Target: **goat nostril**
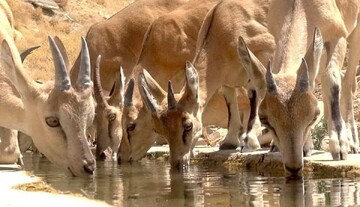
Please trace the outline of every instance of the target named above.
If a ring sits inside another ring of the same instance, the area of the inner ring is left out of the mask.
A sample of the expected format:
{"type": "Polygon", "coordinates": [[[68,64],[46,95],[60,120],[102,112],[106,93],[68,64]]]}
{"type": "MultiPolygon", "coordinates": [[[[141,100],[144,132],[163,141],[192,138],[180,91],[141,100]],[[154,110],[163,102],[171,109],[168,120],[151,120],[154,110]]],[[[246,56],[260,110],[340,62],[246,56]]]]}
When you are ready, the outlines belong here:
{"type": "Polygon", "coordinates": [[[106,155],[105,152],[103,152],[99,155],[99,159],[103,161],[106,159],[106,155]]]}
{"type": "Polygon", "coordinates": [[[94,171],[94,167],[89,165],[84,165],[84,168],[85,172],[86,172],[91,175],[92,175],[94,171]]]}
{"type": "Polygon", "coordinates": [[[303,167],[293,168],[289,167],[286,165],[285,164],[285,169],[292,174],[298,174],[300,170],[301,172],[302,168],[303,167]]]}

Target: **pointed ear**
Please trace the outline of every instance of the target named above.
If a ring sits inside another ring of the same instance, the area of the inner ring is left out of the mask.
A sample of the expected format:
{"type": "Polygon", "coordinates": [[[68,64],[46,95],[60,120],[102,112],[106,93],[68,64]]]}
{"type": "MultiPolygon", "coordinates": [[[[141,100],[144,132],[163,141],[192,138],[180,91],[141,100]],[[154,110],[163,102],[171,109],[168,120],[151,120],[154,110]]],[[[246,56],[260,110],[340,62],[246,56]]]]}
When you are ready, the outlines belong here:
{"type": "Polygon", "coordinates": [[[162,87],[158,84],[156,80],[155,81],[151,75],[150,75],[146,69],[143,69],[143,73],[144,77],[145,80],[149,90],[156,100],[161,101],[167,96],[166,90],[165,92],[162,87]]]}
{"type": "Polygon", "coordinates": [[[192,100],[196,103],[198,103],[200,102],[199,97],[199,76],[197,71],[195,67],[188,61],[186,63],[185,79],[186,77],[185,88],[185,94],[188,94],[191,99],[192,100]]]}
{"type": "Polygon", "coordinates": [[[315,80],[319,70],[322,52],[323,50],[323,40],[320,29],[317,26],[315,29],[312,43],[305,56],[305,59],[308,67],[309,77],[309,81],[310,89],[314,91],[315,85],[315,80]]]}
{"type": "Polygon", "coordinates": [[[297,90],[301,92],[305,92],[309,90],[309,86],[310,86],[309,82],[309,78],[308,67],[305,59],[303,57],[301,65],[297,72],[297,78],[295,88],[294,90],[297,90]]]}
{"type": "MultiPolygon", "coordinates": [[[[63,43],[58,36],[55,36],[54,39],[55,42],[58,47],[59,50],[62,55],[63,58],[67,69],[70,70],[69,60],[66,49],[63,43]]],[[[69,70],[68,72],[70,72],[69,70]]]]}
{"type": "Polygon", "coordinates": [[[240,60],[240,62],[258,93],[261,97],[264,97],[266,90],[266,79],[265,81],[266,70],[264,66],[262,64],[256,57],[248,48],[243,38],[240,36],[238,40],[238,56],[240,60]]]}
{"type": "Polygon", "coordinates": [[[273,76],[272,70],[272,66],[271,61],[269,61],[267,66],[266,73],[266,86],[268,87],[266,87],[269,94],[273,95],[277,95],[278,94],[277,87],[275,80],[273,76]]]}
{"type": "Polygon", "coordinates": [[[109,104],[115,106],[123,106],[124,98],[124,92],[125,78],[122,67],[120,67],[119,73],[116,74],[117,78],[115,81],[114,89],[112,93],[111,92],[110,97],[108,101],[109,104]]]}
{"type": "Polygon", "coordinates": [[[12,42],[8,42],[7,40],[3,40],[1,44],[0,59],[0,66],[12,83],[13,83],[17,90],[20,94],[22,98],[30,96],[36,91],[34,84],[36,83],[28,78],[29,76],[23,71],[23,67],[19,53],[14,43],[12,42]]]}
{"type": "Polygon", "coordinates": [[[145,104],[147,109],[153,114],[157,114],[159,107],[156,100],[153,96],[149,90],[143,73],[142,72],[139,76],[139,81],[140,93],[144,103],[145,104]]]}

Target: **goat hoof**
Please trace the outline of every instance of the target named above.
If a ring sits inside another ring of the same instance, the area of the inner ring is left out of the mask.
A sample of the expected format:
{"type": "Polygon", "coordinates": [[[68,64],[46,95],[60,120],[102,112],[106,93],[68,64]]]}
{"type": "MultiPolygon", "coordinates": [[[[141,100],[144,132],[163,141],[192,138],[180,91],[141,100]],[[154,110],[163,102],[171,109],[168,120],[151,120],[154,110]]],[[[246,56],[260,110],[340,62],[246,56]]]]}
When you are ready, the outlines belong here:
{"type": "Polygon", "coordinates": [[[346,152],[340,152],[340,160],[347,160],[348,156],[348,153],[346,152]]]}
{"type": "Polygon", "coordinates": [[[228,143],[224,143],[220,145],[219,150],[235,150],[237,147],[238,146],[228,143]]]}
{"type": "Polygon", "coordinates": [[[269,151],[270,152],[279,152],[279,150],[277,146],[275,145],[271,145],[269,151]]]}
{"type": "Polygon", "coordinates": [[[22,157],[18,158],[17,164],[21,166],[24,166],[24,163],[22,158],[20,158],[22,157]]]}
{"type": "Polygon", "coordinates": [[[103,161],[107,160],[106,159],[106,154],[103,152],[99,155],[98,160],[103,161]]]}
{"type": "Polygon", "coordinates": [[[303,150],[303,156],[306,157],[310,157],[312,154],[312,150],[310,149],[306,150],[303,150]]]}
{"type": "Polygon", "coordinates": [[[336,161],[340,160],[340,153],[338,152],[334,152],[336,153],[331,153],[333,160],[336,161]]]}
{"type": "Polygon", "coordinates": [[[354,148],[356,147],[351,147],[350,149],[350,153],[353,154],[357,154],[358,153],[358,149],[354,148]]]}

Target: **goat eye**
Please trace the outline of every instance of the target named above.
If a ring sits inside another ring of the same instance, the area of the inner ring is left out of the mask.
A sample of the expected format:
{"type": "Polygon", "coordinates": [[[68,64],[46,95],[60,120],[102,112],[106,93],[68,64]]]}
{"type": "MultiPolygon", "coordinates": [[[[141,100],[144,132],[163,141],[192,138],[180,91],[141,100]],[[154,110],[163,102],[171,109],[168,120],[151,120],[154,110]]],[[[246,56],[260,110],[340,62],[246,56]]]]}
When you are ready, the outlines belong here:
{"type": "Polygon", "coordinates": [[[317,120],[318,116],[315,116],[312,121],[313,122],[315,122],[317,120]]]}
{"type": "Polygon", "coordinates": [[[110,113],[107,117],[109,121],[114,121],[116,118],[116,114],[112,113],[110,113]]]}
{"type": "Polygon", "coordinates": [[[310,123],[310,125],[314,124],[317,120],[319,115],[316,115],[310,123]]]}
{"type": "Polygon", "coordinates": [[[260,117],[260,120],[261,124],[265,125],[269,125],[268,119],[265,117],[260,117]]]}
{"type": "Polygon", "coordinates": [[[132,123],[130,124],[128,124],[127,129],[127,131],[133,131],[135,129],[136,125],[137,124],[132,123]]]}
{"type": "Polygon", "coordinates": [[[48,126],[51,127],[59,127],[60,125],[60,123],[57,117],[46,117],[45,120],[48,126]]]}
{"type": "Polygon", "coordinates": [[[193,128],[193,124],[191,123],[187,123],[189,124],[185,124],[184,128],[184,132],[185,130],[187,132],[192,130],[193,128]]]}

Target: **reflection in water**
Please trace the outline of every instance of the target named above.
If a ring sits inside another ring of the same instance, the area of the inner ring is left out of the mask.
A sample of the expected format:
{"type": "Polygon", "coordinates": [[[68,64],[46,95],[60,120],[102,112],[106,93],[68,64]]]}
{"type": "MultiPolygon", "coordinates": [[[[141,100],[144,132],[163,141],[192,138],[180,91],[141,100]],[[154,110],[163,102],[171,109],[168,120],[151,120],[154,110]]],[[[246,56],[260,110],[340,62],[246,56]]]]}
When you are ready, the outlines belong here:
{"type": "Polygon", "coordinates": [[[294,179],[279,177],[267,177],[261,176],[254,172],[230,172],[226,169],[218,168],[203,167],[192,165],[187,172],[179,173],[170,172],[170,167],[167,162],[145,161],[137,163],[117,165],[111,162],[98,162],[96,174],[90,178],[82,178],[67,176],[59,169],[45,159],[37,155],[25,154],[24,161],[26,170],[34,171],[35,175],[41,177],[55,188],[62,191],[82,194],[90,198],[103,200],[115,206],[232,206],[258,207],[275,206],[307,207],[312,206],[360,206],[359,180],[347,178],[325,179],[302,178],[294,179]]]}

